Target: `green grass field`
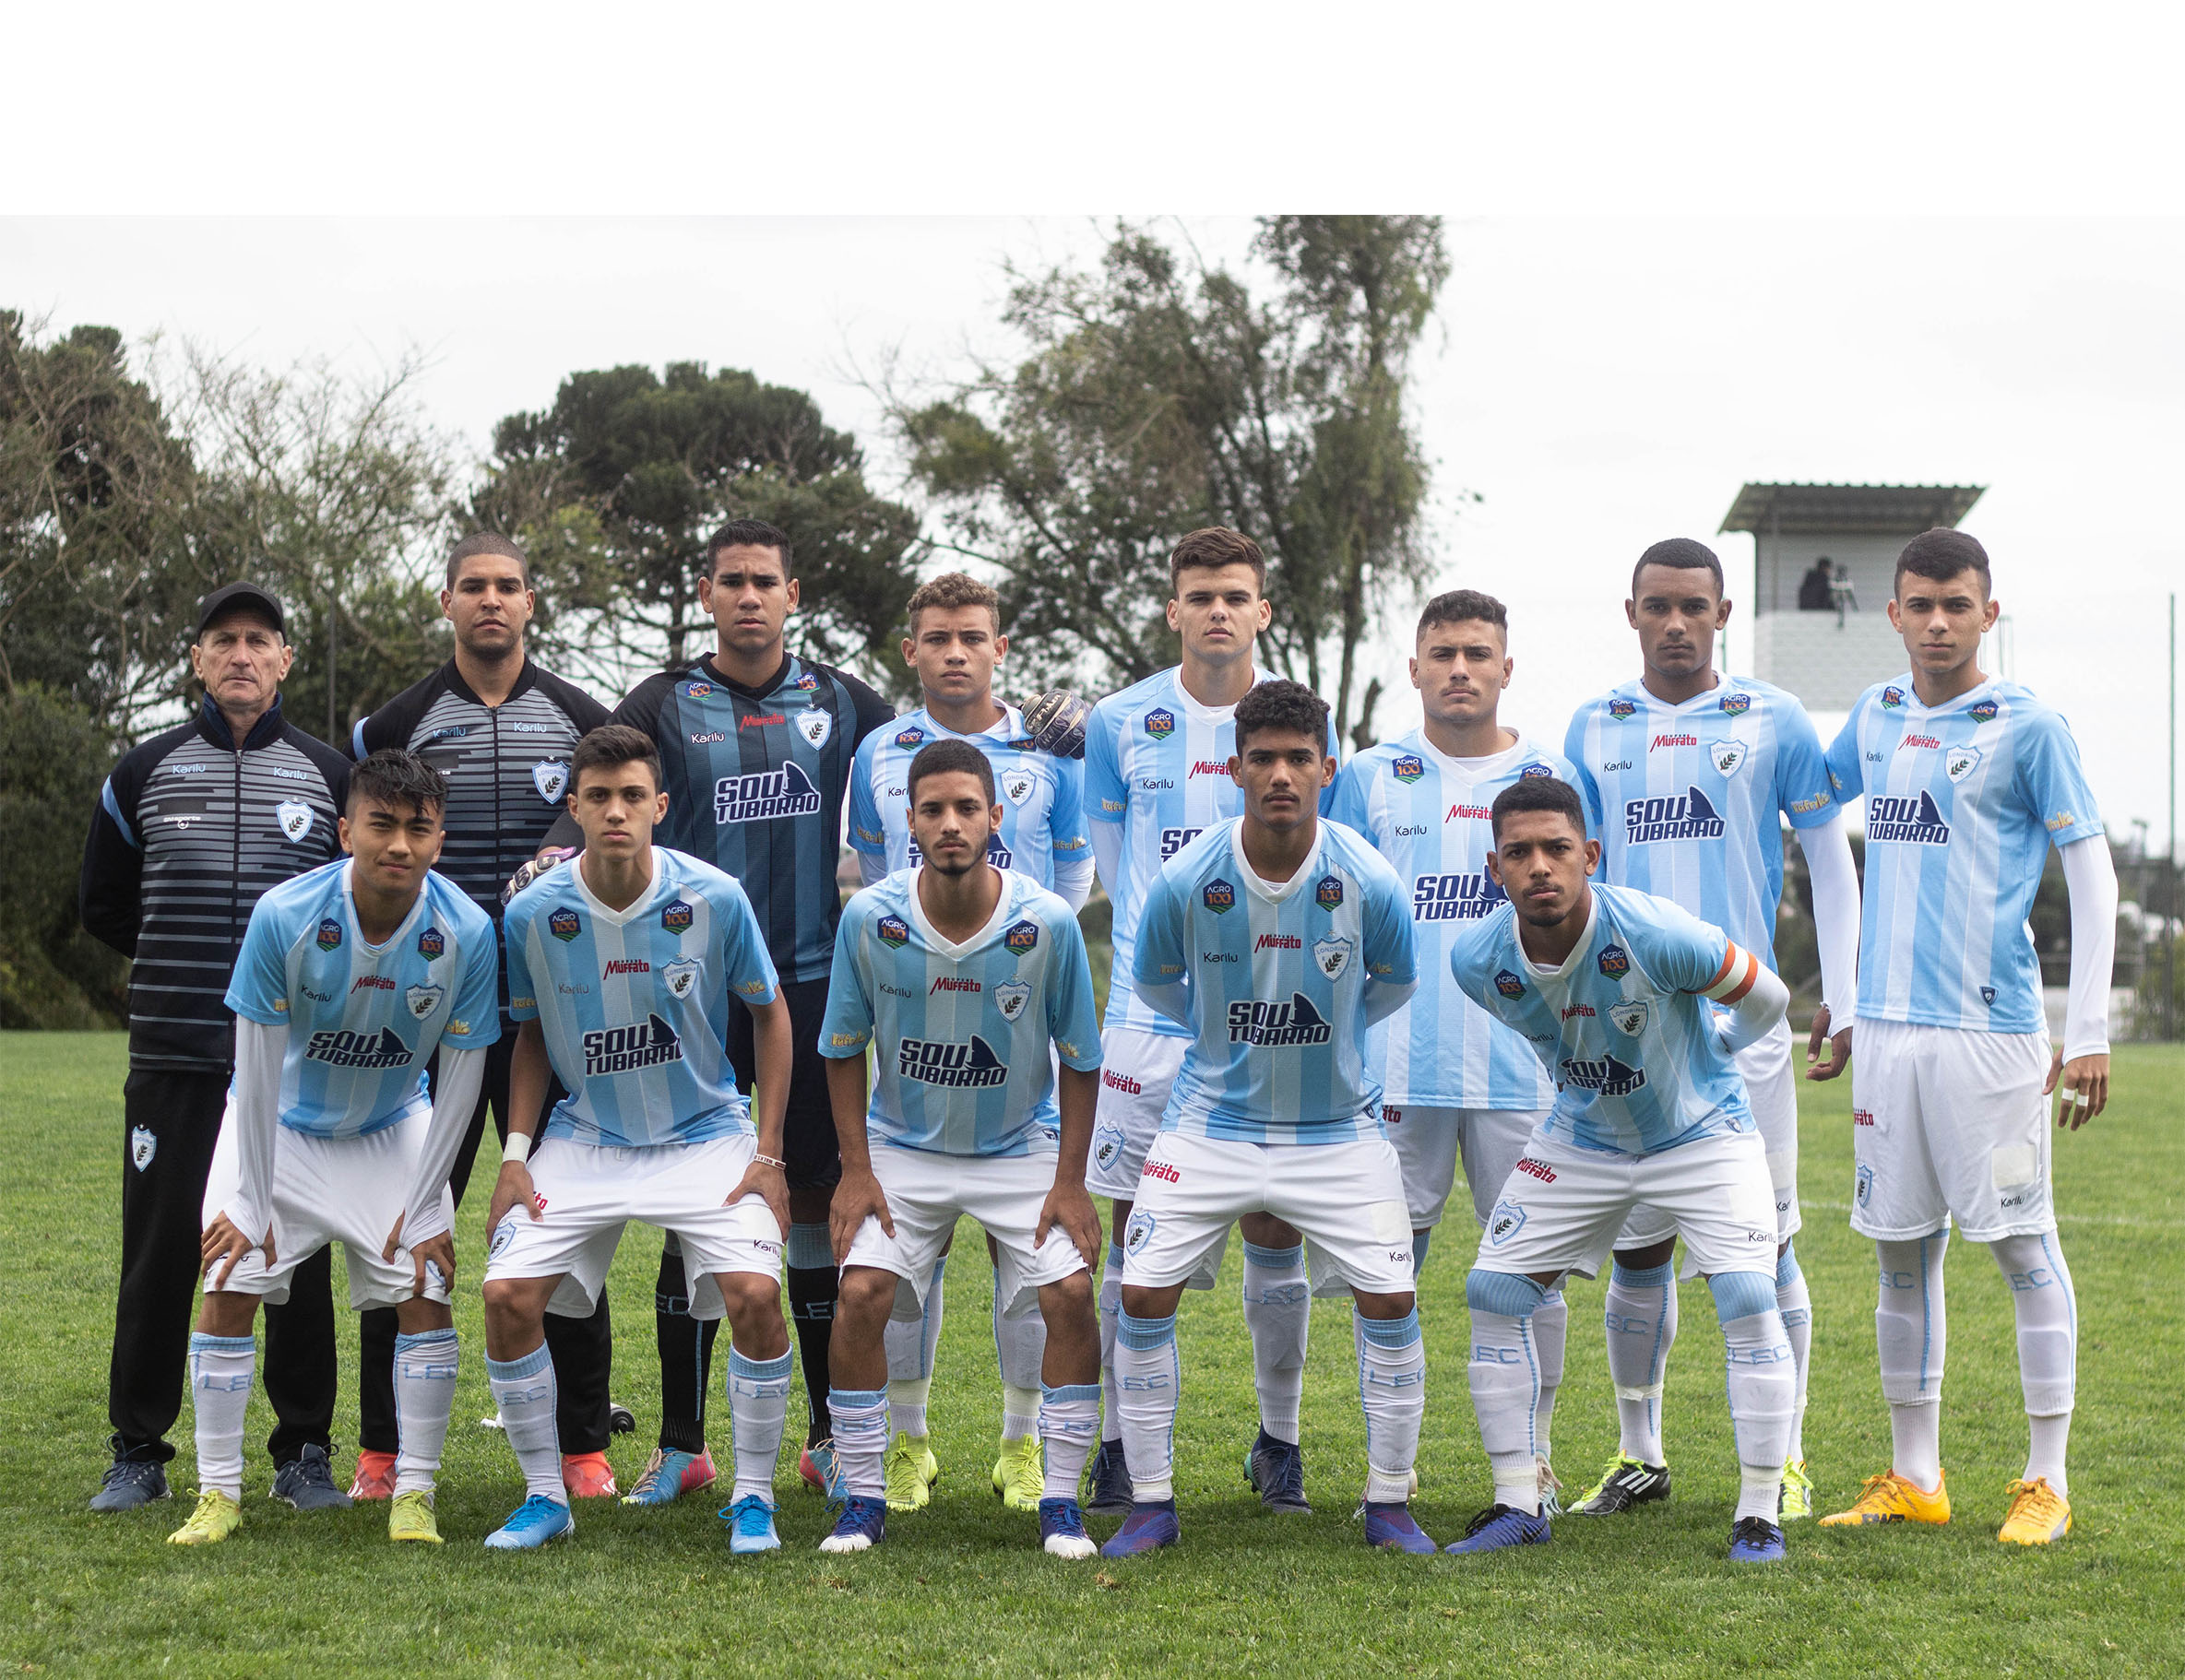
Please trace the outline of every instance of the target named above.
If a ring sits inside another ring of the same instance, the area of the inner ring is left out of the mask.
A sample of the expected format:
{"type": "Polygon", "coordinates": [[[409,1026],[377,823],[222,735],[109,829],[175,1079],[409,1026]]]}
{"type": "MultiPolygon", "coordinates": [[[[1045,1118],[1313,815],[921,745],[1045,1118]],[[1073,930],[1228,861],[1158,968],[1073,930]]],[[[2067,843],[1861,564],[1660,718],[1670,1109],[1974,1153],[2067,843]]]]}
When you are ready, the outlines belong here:
{"type": "MultiPolygon", "coordinates": [[[[944,1473],[934,1503],[859,1559],[818,1555],[823,1509],[781,1462],[783,1554],[731,1566],[712,1500],[647,1513],[587,1504],[575,1543],[537,1556],[490,1556],[476,1544],[521,1497],[502,1437],[471,1426],[489,1410],[476,1290],[478,1207],[465,1223],[464,1374],[440,1497],[445,1549],[391,1547],[381,1506],[304,1517],[268,1501],[263,1394],[253,1401],[243,1530],[211,1552],[165,1546],[187,1498],[116,1519],[83,1509],[102,1466],[121,1148],[119,1035],[0,1037],[0,1148],[18,1165],[0,1207],[1,1661],[13,1672],[548,1674],[586,1669],[679,1673],[1123,1673],[1707,1674],[2185,1673],[2185,1459],[2160,1420],[2185,1355],[2174,1188],[2185,1175],[2185,1053],[2134,1046],[2119,1052],[2115,1106],[2092,1130],[2059,1141],[2056,1173],[2084,1331],[2072,1460],[2077,1531],[2048,1552],[2001,1548],[1992,1535],[2024,1449],[2007,1289],[1981,1250],[1954,1248],[1944,1455],[1959,1515],[1946,1531],[1793,1532],[1787,1567],[1735,1569],[1722,1557],[1736,1481],[1713,1319],[1704,1290],[1688,1296],[1667,1414],[1677,1497],[1627,1520],[1559,1521],[1551,1546],[1467,1564],[1369,1554],[1350,1516],[1365,1469],[1347,1307],[1321,1306],[1304,1411],[1312,1518],[1265,1517],[1240,1479],[1254,1414],[1232,1253],[1221,1289],[1186,1298],[1177,1457],[1184,1544],[1132,1565],[1062,1565],[1034,1549],[1031,1519],[1003,1513],[985,1485],[999,1414],[983,1266],[955,1267],[932,1416],[944,1473]]],[[[1808,1451],[1827,1509],[1845,1504],[1889,1449],[1873,1364],[1871,1251],[1847,1230],[1848,1083],[1806,1091],[1801,1252],[1817,1306],[1808,1451]]],[[[1471,1244],[1451,1225],[1421,1280],[1431,1366],[1419,1511],[1430,1532],[1452,1540],[1490,1490],[1464,1382],[1462,1284],[1471,1244]]],[[[1615,1446],[1594,1285],[1578,1285],[1555,1437],[1558,1470],[1573,1488],[1615,1446]]],[[[625,1482],[641,1468],[658,1416],[649,1298],[657,1246],[642,1232],[624,1244],[612,1286],[623,1336],[615,1390],[641,1417],[613,1453],[625,1482]]],[[[193,1484],[186,1409],[172,1474],[184,1495],[193,1484]]],[[[336,1432],[354,1446],[353,1370],[336,1432]]]]}

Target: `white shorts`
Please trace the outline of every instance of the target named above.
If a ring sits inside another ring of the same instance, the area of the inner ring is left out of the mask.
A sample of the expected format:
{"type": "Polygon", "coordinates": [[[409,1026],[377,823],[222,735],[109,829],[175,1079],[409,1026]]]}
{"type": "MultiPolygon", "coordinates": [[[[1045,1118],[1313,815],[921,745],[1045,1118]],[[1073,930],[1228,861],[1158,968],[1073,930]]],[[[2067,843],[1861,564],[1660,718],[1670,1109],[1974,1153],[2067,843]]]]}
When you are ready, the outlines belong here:
{"type": "Polygon", "coordinates": [[[1115,1026],[1103,1032],[1101,1073],[1087,1172],[1087,1189],[1093,1193],[1127,1201],[1137,1193],[1139,1177],[1148,1150],[1158,1131],[1173,1082],[1179,1071],[1189,1039],[1115,1026]]]}
{"type": "Polygon", "coordinates": [[[1483,1227],[1494,1198],[1547,1112],[1412,1106],[1383,1106],[1382,1120],[1399,1160],[1412,1230],[1428,1230],[1440,1223],[1452,1192],[1460,1158],[1478,1221],[1483,1227]]]}
{"type": "MultiPolygon", "coordinates": [[[[407,1118],[363,1137],[332,1140],[280,1127],[275,1142],[271,1228],[277,1260],[268,1267],[262,1248],[249,1251],[220,1286],[224,1291],[258,1295],[276,1306],[288,1301],[292,1271],[333,1241],[343,1245],[352,1308],[397,1305],[415,1295],[415,1264],[408,1249],[398,1248],[392,1261],[381,1259],[387,1235],[406,1211],[412,1174],[429,1126],[429,1110],[422,1109],[407,1118]]],[[[232,1102],[217,1141],[203,1201],[203,1224],[208,1226],[235,1198],[241,1187],[239,1150],[233,1136],[232,1102]]],[[[423,1297],[445,1304],[450,1298],[449,1283],[431,1265],[423,1297]]],[[[454,1202],[444,1186],[444,1213],[452,1225],[454,1202]]]]}
{"type": "MultiPolygon", "coordinates": [[[[1764,1149],[1775,1201],[1777,1246],[1790,1240],[1803,1225],[1798,1192],[1798,1078],[1793,1059],[1793,1035],[1787,1020],[1765,1035],[1736,1053],[1734,1059],[1744,1081],[1764,1149]]],[[[1648,1204],[1636,1208],[1610,1246],[1618,1251],[1644,1248],[1675,1235],[1675,1223],[1665,1212],[1648,1204]]],[[[1688,1256],[1684,1276],[1695,1275],[1688,1256]]]]}
{"type": "Polygon", "coordinates": [[[1850,1225],[1858,1234],[1882,1240],[1909,1240],[1954,1224],[1967,1239],[1983,1242],[2056,1230],[2050,1183],[2051,1125],[2044,1086],[2051,1063],[2051,1042],[2046,1033],[2016,1035],[1862,1020],[1856,1025],[1853,1083],[1855,1178],[1850,1225]]]}
{"type": "Polygon", "coordinates": [[[1494,1272],[1539,1275],[1571,1270],[1597,1258],[1642,1200],[1667,1213],[1702,1272],[1775,1271],[1775,1239],[1765,1151],[1756,1132],[1706,1137],[1645,1156],[1589,1150],[1536,1134],[1495,1200],[1479,1248],[1478,1265],[1494,1272]]]}
{"type": "Polygon", "coordinates": [[[534,1221],[520,1205],[511,1209],[493,1232],[484,1279],[563,1277],[547,1310],[568,1317],[588,1317],[594,1310],[624,1226],[633,1218],[663,1229],[677,1240],[684,1257],[692,1319],[718,1319],[727,1310],[716,1274],[742,1272],[778,1278],[782,1261],[783,1232],[762,1197],[749,1193],[731,1207],[722,1203],[750,1165],[756,1147],[750,1134],[737,1134],[694,1143],[630,1148],[593,1146],[557,1137],[540,1145],[528,1163],[541,1217],[534,1221]]]}
{"type": "Polygon", "coordinates": [[[1088,1268],[1075,1246],[1059,1225],[1050,1231],[1043,1245],[1034,1247],[1034,1235],[1044,1202],[1054,1183],[1057,1158],[1051,1154],[1003,1156],[970,1156],[916,1150],[876,1142],[871,1150],[873,1171],[888,1201],[896,1234],[888,1236],[876,1218],[867,1217],[854,1238],[844,1267],[864,1266],[892,1272],[900,1279],[893,1316],[905,1322],[921,1318],[935,1261],[948,1246],[959,1217],[968,1214],[995,1242],[999,1259],[997,1284],[1005,1317],[1017,1318],[1038,1310],[1038,1289],[1088,1268]]]}
{"type": "Polygon", "coordinates": [[[1210,1256],[1217,1263],[1231,1225],[1242,1215],[1266,1212],[1298,1228],[1304,1236],[1316,1293],[1409,1294],[1413,1288],[1411,1235],[1400,1168],[1393,1145],[1381,1137],[1316,1145],[1269,1145],[1163,1131],[1148,1153],[1124,1238],[1124,1284],[1160,1288],[1203,1276],[1210,1256]]]}

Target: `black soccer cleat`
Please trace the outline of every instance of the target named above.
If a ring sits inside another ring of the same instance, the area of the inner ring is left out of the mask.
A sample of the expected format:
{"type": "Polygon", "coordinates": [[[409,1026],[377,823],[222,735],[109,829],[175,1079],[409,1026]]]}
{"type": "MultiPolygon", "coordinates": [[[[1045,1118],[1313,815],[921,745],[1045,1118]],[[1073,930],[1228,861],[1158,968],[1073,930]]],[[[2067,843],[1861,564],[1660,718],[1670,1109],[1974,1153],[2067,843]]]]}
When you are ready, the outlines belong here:
{"type": "Polygon", "coordinates": [[[1600,1480],[1568,1508],[1573,1514],[1592,1515],[1620,1514],[1642,1504],[1667,1499],[1670,1494],[1670,1473],[1666,1464],[1649,1465],[1633,1457],[1621,1455],[1610,1462],[1600,1480]]]}
{"type": "Polygon", "coordinates": [[[1301,1446],[1277,1440],[1262,1429],[1248,1454],[1245,1465],[1247,1479],[1267,1509],[1287,1514],[1309,1514],[1312,1508],[1305,1498],[1301,1446]]]}

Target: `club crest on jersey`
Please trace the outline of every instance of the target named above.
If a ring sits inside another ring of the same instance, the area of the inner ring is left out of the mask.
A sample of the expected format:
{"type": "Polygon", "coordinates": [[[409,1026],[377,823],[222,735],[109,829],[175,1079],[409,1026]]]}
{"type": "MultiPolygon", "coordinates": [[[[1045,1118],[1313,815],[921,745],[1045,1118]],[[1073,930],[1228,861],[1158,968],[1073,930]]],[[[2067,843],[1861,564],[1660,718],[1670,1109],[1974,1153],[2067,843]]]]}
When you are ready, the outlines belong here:
{"type": "Polygon", "coordinates": [[[275,807],[276,821],[284,837],[291,844],[302,842],[309,834],[314,824],[315,813],[308,803],[301,800],[283,800],[275,807]]]}
{"type": "Polygon", "coordinates": [[[1037,946],[1039,931],[1038,925],[1029,919],[1015,922],[1005,930],[1003,942],[1007,950],[1021,955],[1033,950],[1037,946]]]}
{"type": "Polygon", "coordinates": [[[1415,783],[1423,777],[1425,768],[1422,756],[1415,754],[1405,754],[1394,759],[1391,767],[1392,773],[1398,780],[1407,784],[1415,783]]]}
{"type": "Polygon", "coordinates": [[[1515,999],[1525,996],[1526,988],[1519,976],[1504,968],[1495,975],[1495,984],[1499,993],[1507,998],[1515,999]]]}
{"type": "Polygon", "coordinates": [[[1994,720],[1999,714],[2000,709],[1997,703],[1990,698],[1977,703],[1968,709],[1968,716],[1976,721],[1983,723],[1994,720]]]}
{"type": "Polygon", "coordinates": [[[1993,986],[1981,986],[1979,989],[1984,1005],[1992,1006],[1998,993],[1993,986]]]}
{"type": "Polygon", "coordinates": [[[1014,1023],[1023,1013],[1030,999],[1032,988],[1027,983],[1016,979],[998,984],[991,988],[990,996],[1006,1022],[1014,1023]]]}
{"type": "Polygon", "coordinates": [[[440,958],[445,952],[445,938],[436,928],[429,927],[420,933],[416,947],[419,954],[428,960],[440,958]]]}
{"type": "Polygon", "coordinates": [[[798,713],[792,720],[793,727],[813,750],[822,747],[831,735],[834,721],[832,714],[815,707],[798,713]]]}
{"type": "Polygon", "coordinates": [[[1316,885],[1315,901],[1322,909],[1332,912],[1340,906],[1344,898],[1344,890],[1342,881],[1333,874],[1323,878],[1316,885]]]}
{"type": "Polygon", "coordinates": [[[1235,890],[1233,884],[1218,878],[1205,884],[1202,893],[1203,902],[1207,909],[1217,914],[1224,913],[1235,905],[1235,890]]]}
{"type": "Polygon", "coordinates": [[[906,945],[909,937],[909,928],[903,918],[891,915],[881,917],[876,924],[876,933],[882,941],[892,948],[899,949],[906,945]]]}
{"type": "Polygon", "coordinates": [[[1315,964],[1325,977],[1332,981],[1339,977],[1348,965],[1354,947],[1354,941],[1347,938],[1328,937],[1316,941],[1312,948],[1315,964]]]}
{"type": "Polygon", "coordinates": [[[671,998],[681,1001],[690,995],[702,972],[702,964],[695,959],[682,959],[662,965],[659,970],[661,980],[671,998]]]}
{"type": "Polygon", "coordinates": [[[1595,1091],[1607,1097],[1624,1097],[1643,1088],[1647,1083],[1645,1070],[1625,1065],[1611,1054],[1597,1059],[1565,1058],[1560,1064],[1565,1082],[1585,1090],[1595,1091]]]}
{"type": "Polygon", "coordinates": [[[659,922],[664,931],[681,932],[691,929],[694,921],[694,907],[688,903],[679,898],[663,907],[659,922]]]}
{"type": "Polygon", "coordinates": [[[911,726],[899,731],[894,738],[894,745],[902,748],[909,748],[917,746],[925,739],[925,733],[921,728],[911,726]]]}
{"type": "Polygon", "coordinates": [[[1968,747],[1952,749],[1945,755],[1944,763],[1945,775],[1953,785],[1962,782],[1984,759],[1983,750],[1968,747]]]}
{"type": "Polygon", "coordinates": [[[565,792],[569,783],[569,767],[566,762],[544,759],[533,766],[530,774],[536,789],[542,800],[550,804],[558,802],[565,792]]]}
{"type": "Polygon", "coordinates": [[[1610,716],[1619,719],[1624,719],[1634,716],[1637,708],[1634,702],[1628,699],[1618,698],[1609,700],[1607,709],[1610,716]]]}
{"type": "Polygon", "coordinates": [[[413,1018],[422,1021],[431,1014],[444,998],[446,989],[443,986],[432,984],[411,986],[406,990],[405,1000],[413,1018]]]}
{"type": "Polygon", "coordinates": [[[1895,709],[1904,705],[1904,692],[1901,688],[1893,685],[1883,688],[1880,700],[1881,705],[1885,709],[1895,709]]]}
{"type": "Polygon", "coordinates": [[[1726,715],[1733,716],[1742,715],[1750,709],[1752,703],[1750,694],[1740,692],[1724,696],[1718,703],[1720,711],[1726,715]]]}
{"type": "Polygon", "coordinates": [[[1627,1000],[1609,1006],[1606,1012],[1612,1025],[1623,1035],[1636,1037],[1644,1032],[1651,1011],[1646,1000],[1627,1000]]]}
{"type": "Polygon", "coordinates": [[[1526,1213],[1521,1206],[1506,1201],[1498,1201],[1490,1215],[1488,1229],[1489,1241],[1491,1245],[1499,1246],[1516,1235],[1526,1221],[1526,1213]]]}
{"type": "Polygon", "coordinates": [[[700,699],[709,696],[714,691],[714,685],[706,680],[692,680],[680,685],[680,691],[686,698],[700,699]]]}
{"type": "Polygon", "coordinates": [[[343,939],[343,931],[339,923],[332,917],[322,918],[317,928],[315,938],[318,947],[324,951],[333,951],[341,945],[343,939]]]}
{"type": "Polygon", "coordinates": [[[574,941],[579,935],[580,926],[577,912],[570,906],[561,905],[551,912],[548,920],[548,928],[552,936],[564,942],[574,941]]]}
{"type": "Polygon", "coordinates": [[[1175,721],[1173,713],[1165,708],[1156,708],[1144,715],[1143,722],[1146,734],[1158,740],[1165,740],[1174,732],[1175,721]]]}
{"type": "Polygon", "coordinates": [[[1620,978],[1629,972],[1630,964],[1627,954],[1618,945],[1611,943],[1601,948],[1597,961],[1598,969],[1603,976],[1612,979],[1620,978]]]}
{"type": "Polygon", "coordinates": [[[146,1170],[156,1154],[158,1143],[157,1137],[147,1128],[140,1125],[132,1129],[130,1136],[130,1156],[133,1167],[140,1173],[146,1170]]]}
{"type": "Polygon", "coordinates": [[[1710,762],[1718,774],[1727,778],[1732,776],[1745,762],[1748,755],[1748,744],[1742,741],[1727,739],[1709,743],[1707,749],[1710,762]]]}
{"type": "Polygon", "coordinates": [[[1520,778],[1541,778],[1553,777],[1553,769],[1547,764],[1536,762],[1521,768],[1518,773],[1520,778]]]}
{"type": "Polygon", "coordinates": [[[1004,773],[998,780],[1001,790],[1013,805],[1022,807],[1031,796],[1036,787],[1036,779],[1028,771],[1015,770],[1004,773]]]}

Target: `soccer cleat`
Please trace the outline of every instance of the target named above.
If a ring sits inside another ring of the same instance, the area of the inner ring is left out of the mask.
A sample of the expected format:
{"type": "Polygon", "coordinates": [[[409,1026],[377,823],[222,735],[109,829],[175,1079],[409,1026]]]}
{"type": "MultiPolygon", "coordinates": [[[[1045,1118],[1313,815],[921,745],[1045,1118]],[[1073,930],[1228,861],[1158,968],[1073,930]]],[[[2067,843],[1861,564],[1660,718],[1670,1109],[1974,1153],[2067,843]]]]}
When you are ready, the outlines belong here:
{"type": "Polygon", "coordinates": [[[612,1466],[603,1451],[579,1454],[564,1454],[562,1461],[562,1475],[564,1487],[573,1497],[612,1497],[619,1493],[612,1466]]]}
{"type": "Polygon", "coordinates": [[[1001,1442],[1000,1454],[991,1473],[991,1485],[1007,1508],[1030,1512],[1039,1509],[1044,1484],[1043,1459],[1040,1439],[1035,1435],[1001,1442]]]}
{"type": "Polygon", "coordinates": [[[1452,1556],[1470,1556],[1524,1545],[1545,1544],[1552,1537],[1549,1520],[1543,1515],[1524,1512],[1499,1502],[1477,1514],[1467,1526],[1465,1536],[1443,1549],[1452,1556]]]}
{"type": "Polygon", "coordinates": [[[437,1545],[443,1544],[437,1526],[433,1495],[426,1490],[412,1490],[393,1494],[388,1521],[389,1541],[421,1543],[437,1545]]]}
{"type": "Polygon", "coordinates": [[[541,1495],[530,1495],[500,1528],[488,1535],[482,1544],[490,1550],[535,1550],[555,1540],[572,1536],[576,1529],[570,1507],[541,1495]]]}
{"type": "Polygon", "coordinates": [[[391,1498],[394,1495],[396,1475],[396,1453],[361,1449],[348,1497],[352,1501],[373,1501],[391,1498]]]}
{"type": "Polygon", "coordinates": [[[1090,1465],[1090,1497],[1085,1501],[1083,1508],[1089,1514],[1107,1516],[1127,1515],[1134,1502],[1134,1492],[1122,1443],[1119,1439],[1100,1442],[1090,1465]]]}
{"type": "Polygon", "coordinates": [[[798,1468],[800,1476],[809,1490],[825,1496],[831,1501],[837,1502],[846,1496],[836,1449],[831,1437],[805,1447],[801,1452],[798,1468]]]}
{"type": "Polygon", "coordinates": [[[1436,1543],[1419,1527],[1407,1504],[1367,1502],[1363,1508],[1366,1543],[1372,1547],[1396,1550],[1414,1555],[1433,1556],[1439,1551],[1436,1543]]]}
{"type": "Polygon", "coordinates": [[[1732,1562],[1771,1562],[1783,1560],[1787,1555],[1783,1531],[1778,1524],[1760,1516],[1739,1519],[1733,1525],[1728,1556],[1732,1562]]]}
{"type": "Polygon", "coordinates": [[[887,1508],[898,1511],[915,1510],[930,1503],[931,1488],[938,1479],[939,1468],[925,1437],[914,1437],[899,1432],[896,1434],[884,1460],[885,1502],[887,1508]]]}
{"type": "Polygon", "coordinates": [[[777,1507],[770,1501],[754,1494],[744,1496],[717,1513],[729,1523],[730,1554],[738,1556],[747,1556],[780,1549],[781,1543],[773,1520],[777,1507]]]}
{"type": "Polygon", "coordinates": [[[1812,1485],[1803,1459],[1788,1461],[1785,1465],[1777,1520],[1786,1523],[1812,1517],[1812,1485]]]}
{"type": "Polygon", "coordinates": [[[1262,1428],[1247,1456],[1245,1467],[1248,1483],[1258,1494],[1265,1509],[1289,1514],[1309,1514],[1312,1509],[1304,1495],[1301,1446],[1278,1440],[1262,1428]]]}
{"type": "Polygon", "coordinates": [[[884,1537],[887,1503],[884,1500],[853,1496],[844,1501],[832,1532],[819,1543],[819,1549],[825,1553],[841,1554],[861,1552],[879,1543],[884,1537]]]}
{"type": "Polygon", "coordinates": [[[1086,1532],[1083,1510],[1075,1498],[1042,1498],[1038,1505],[1042,1548],[1048,1555],[1072,1560],[1087,1558],[1095,1555],[1097,1547],[1086,1532]]]}
{"type": "Polygon", "coordinates": [[[1135,1503],[1122,1527],[1100,1548],[1099,1555],[1109,1559],[1135,1556],[1174,1544],[1180,1538],[1180,1523],[1174,1499],[1170,1498],[1158,1503],[1135,1503]]]}
{"type": "Polygon", "coordinates": [[[1562,1485],[1546,1457],[1537,1455],[1538,1479],[1541,1515],[1550,1519],[1564,1514],[1561,1498],[1562,1485]]]}
{"type": "Polygon", "coordinates": [[[1621,1454],[1607,1466],[1600,1479],[1570,1508],[1573,1514],[1595,1515],[1619,1514],[1638,1505],[1668,1498],[1670,1493],[1670,1473],[1666,1464],[1648,1466],[1637,1458],[1621,1454]]]}
{"type": "MultiPolygon", "coordinates": [[[[102,1474],[101,1490],[89,1501],[89,1508],[96,1512],[113,1512],[138,1508],[147,1504],[172,1497],[163,1461],[129,1456],[117,1456],[102,1474]]],[[[118,1451],[118,1436],[113,1438],[118,1451]]]]}
{"type": "Polygon", "coordinates": [[[169,1535],[169,1543],[184,1545],[210,1544],[224,1541],[242,1524],[243,1517],[239,1501],[215,1489],[202,1489],[192,1515],[182,1527],[169,1535]]]}
{"type": "Polygon", "coordinates": [[[2045,1477],[2013,1482],[2007,1490],[2011,1502],[2008,1516],[1998,1534],[1999,1542],[2025,1545],[2043,1545],[2062,1538],[2072,1530],[2072,1515],[2069,1501],[2054,1491],[2045,1477]]]}
{"type": "Polygon", "coordinates": [[[657,1506],[669,1504],[684,1494],[702,1490],[715,1483],[717,1473],[708,1450],[695,1454],[680,1449],[657,1448],[632,1492],[622,1497],[622,1503],[636,1506],[657,1506]]]}
{"type": "Polygon", "coordinates": [[[353,1502],[334,1482],[327,1449],[315,1444],[305,1444],[299,1458],[278,1468],[270,1496],[301,1511],[350,1508],[353,1502]]]}
{"type": "Polygon", "coordinates": [[[1859,1499],[1850,1508],[1821,1518],[1820,1526],[1858,1526],[1906,1521],[1931,1524],[1948,1523],[1951,1513],[1945,1476],[1939,1473],[1937,1486],[1932,1492],[1924,1491],[1894,1472],[1866,1479],[1859,1499]]]}

